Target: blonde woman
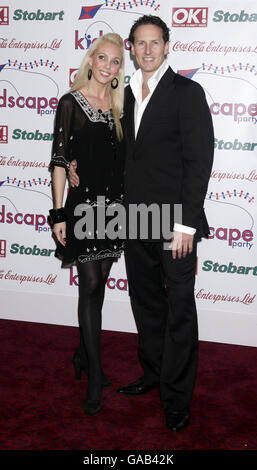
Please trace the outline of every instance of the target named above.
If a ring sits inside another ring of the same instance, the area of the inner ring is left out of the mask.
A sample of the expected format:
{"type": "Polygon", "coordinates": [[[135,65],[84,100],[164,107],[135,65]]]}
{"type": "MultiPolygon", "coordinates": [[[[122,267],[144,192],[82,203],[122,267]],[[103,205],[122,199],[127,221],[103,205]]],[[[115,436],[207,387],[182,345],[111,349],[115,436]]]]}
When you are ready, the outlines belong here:
{"type": "Polygon", "coordinates": [[[108,205],[122,201],[123,193],[123,170],[124,162],[123,141],[121,120],[123,104],[124,82],[124,57],[123,42],[118,34],[109,33],[94,41],[83,60],[70,91],[61,98],[58,105],[56,116],[52,156],[50,166],[52,172],[54,208],[49,211],[53,226],[53,232],[57,240],[56,256],[63,260],[63,266],[77,265],[79,284],[79,313],[81,333],[81,343],[74,355],[73,361],[76,377],[80,378],[83,369],[88,373],[88,384],[84,408],[85,414],[94,415],[101,409],[102,387],[111,385],[101,368],[100,340],[101,332],[101,313],[104,297],[105,286],[113,261],[120,257],[123,248],[122,239],[98,239],[96,227],[91,231],[86,226],[78,237],[75,225],[85,214],[76,208],[83,204],[92,209],[96,220],[96,216],[98,196],[104,197],[105,209],[108,205]],[[77,171],[80,181],[79,187],[70,187],[64,208],[63,199],[66,178],[70,163],[74,158],[77,162],[77,171]]]}

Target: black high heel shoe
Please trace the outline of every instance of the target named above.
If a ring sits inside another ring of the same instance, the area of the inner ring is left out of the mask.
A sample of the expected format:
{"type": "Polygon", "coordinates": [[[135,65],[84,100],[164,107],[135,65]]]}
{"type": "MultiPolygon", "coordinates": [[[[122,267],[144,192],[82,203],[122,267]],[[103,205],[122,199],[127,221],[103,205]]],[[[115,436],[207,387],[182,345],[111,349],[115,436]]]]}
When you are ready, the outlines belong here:
{"type": "MultiPolygon", "coordinates": [[[[87,367],[85,363],[84,365],[82,358],[81,359],[81,354],[79,349],[77,349],[74,354],[73,356],[73,360],[72,360],[74,368],[76,381],[77,380],[81,380],[82,373],[83,369],[87,375],[87,367]]],[[[103,387],[107,387],[111,386],[111,382],[105,375],[103,371],[102,372],[102,385],[103,387]]]]}
{"type": "Polygon", "coordinates": [[[87,415],[92,416],[96,415],[100,410],[101,408],[101,398],[103,385],[98,383],[95,383],[92,391],[92,385],[90,388],[90,384],[89,382],[87,393],[84,404],[84,411],[87,415]]]}

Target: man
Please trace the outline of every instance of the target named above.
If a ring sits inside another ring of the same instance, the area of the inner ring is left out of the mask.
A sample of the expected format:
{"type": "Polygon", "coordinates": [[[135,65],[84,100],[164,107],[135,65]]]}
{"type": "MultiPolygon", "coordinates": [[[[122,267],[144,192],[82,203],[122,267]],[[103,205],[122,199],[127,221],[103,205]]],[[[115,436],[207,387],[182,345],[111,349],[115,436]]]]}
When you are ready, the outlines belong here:
{"type": "Polygon", "coordinates": [[[124,130],[126,145],[125,190],[125,205],[128,211],[132,204],[157,204],[160,209],[165,205],[169,204],[173,234],[171,249],[168,249],[161,231],[157,240],[153,235],[155,220],[146,240],[139,239],[127,239],[125,254],[130,296],[139,335],[139,358],[143,371],[143,376],[135,382],[119,389],[120,394],[137,395],[149,392],[153,387],[159,387],[168,429],[178,432],[189,424],[190,405],[196,377],[198,354],[198,338],[197,315],[194,296],[197,240],[208,234],[208,227],[203,207],[212,165],[214,144],[212,121],[203,90],[199,84],[174,73],[165,60],[169,47],[169,31],[165,23],[158,17],[145,15],[135,22],[130,31],[131,52],[139,67],[125,90],[124,117],[124,130]],[[173,215],[174,204],[182,204],[182,220],[177,220],[173,215]]]}

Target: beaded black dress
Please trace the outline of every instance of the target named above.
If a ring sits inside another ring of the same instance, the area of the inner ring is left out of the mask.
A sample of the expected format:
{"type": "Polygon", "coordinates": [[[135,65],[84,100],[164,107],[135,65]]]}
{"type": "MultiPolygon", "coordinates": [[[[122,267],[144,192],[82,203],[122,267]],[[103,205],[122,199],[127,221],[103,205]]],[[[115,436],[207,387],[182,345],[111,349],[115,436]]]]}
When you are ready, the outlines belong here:
{"type": "Polygon", "coordinates": [[[63,266],[68,266],[77,261],[83,263],[87,261],[102,259],[109,257],[119,258],[123,250],[124,240],[120,237],[121,227],[117,227],[117,237],[110,240],[106,227],[111,218],[107,209],[114,208],[123,203],[123,185],[124,163],[125,154],[122,141],[118,141],[116,134],[114,118],[111,109],[107,112],[96,111],[80,91],[75,91],[66,94],[60,99],[57,109],[54,130],[54,136],[50,169],[56,166],[64,167],[68,173],[71,160],[77,160],[77,173],[80,179],[80,186],[73,188],[69,186],[65,207],[67,217],[66,230],[66,246],[64,247],[58,242],[55,255],[63,261],[63,266]],[[93,226],[91,216],[86,218],[86,214],[93,211],[93,226]],[[101,218],[99,231],[99,217],[101,218]],[[105,224],[103,230],[103,220],[105,224]]]}

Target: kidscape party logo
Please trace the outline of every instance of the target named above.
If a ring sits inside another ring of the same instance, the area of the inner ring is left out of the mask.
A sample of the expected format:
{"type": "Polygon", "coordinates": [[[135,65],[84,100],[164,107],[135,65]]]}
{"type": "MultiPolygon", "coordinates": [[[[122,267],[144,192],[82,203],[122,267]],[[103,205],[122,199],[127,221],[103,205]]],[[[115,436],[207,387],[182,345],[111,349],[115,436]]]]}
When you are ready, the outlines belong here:
{"type": "Polygon", "coordinates": [[[0,89],[0,108],[7,109],[22,109],[30,110],[41,116],[45,116],[51,114],[55,114],[58,103],[59,88],[58,84],[53,76],[58,72],[59,66],[53,60],[45,59],[41,59],[30,61],[23,61],[9,59],[0,65],[0,85],[3,85],[0,89]]]}
{"type": "Polygon", "coordinates": [[[143,13],[140,11],[140,7],[148,8],[155,12],[159,11],[160,7],[160,3],[153,0],[132,0],[128,1],[110,0],[105,0],[104,3],[99,3],[95,5],[87,6],[82,6],[80,15],[79,20],[91,19],[96,16],[100,9],[102,10],[117,11],[125,13],[130,13],[131,11],[140,15],[143,13]]]}
{"type": "MultiPolygon", "coordinates": [[[[78,20],[86,20],[79,23],[81,28],[83,24],[83,31],[77,29],[75,30],[74,45],[75,50],[87,50],[96,39],[108,33],[115,32],[112,25],[115,14],[129,14],[129,24],[133,24],[133,15],[153,14],[154,15],[158,14],[160,7],[160,2],[153,0],[132,0],[128,1],[106,0],[104,2],[85,6],[82,6],[78,20]]],[[[130,51],[130,46],[126,37],[124,40],[124,47],[126,51],[130,51]]],[[[128,26],[128,32],[130,27],[128,26]]]]}
{"type": "Polygon", "coordinates": [[[33,229],[39,233],[49,231],[50,231],[46,213],[33,212],[31,202],[33,199],[33,207],[39,208],[44,206],[42,199],[42,197],[44,201],[46,197],[48,200],[46,207],[48,207],[52,203],[51,190],[51,181],[49,178],[39,177],[27,179],[23,179],[7,176],[5,180],[0,181],[0,224],[10,224],[15,226],[20,225],[27,226],[33,229]],[[21,199],[24,206],[29,208],[29,211],[20,208],[21,199]]]}
{"type": "Polygon", "coordinates": [[[207,212],[210,208],[210,213],[207,214],[210,227],[210,233],[209,237],[211,240],[215,240],[229,248],[244,248],[248,250],[251,250],[254,243],[254,218],[252,214],[254,210],[255,197],[247,191],[242,189],[238,190],[235,189],[231,190],[228,189],[224,191],[208,191],[205,200],[205,205],[207,212]]]}
{"type": "Polygon", "coordinates": [[[209,105],[211,113],[215,118],[222,118],[228,120],[232,123],[239,125],[244,124],[249,124],[253,125],[257,124],[257,105],[256,101],[257,81],[257,67],[248,63],[245,64],[241,63],[224,66],[215,66],[212,64],[207,65],[204,62],[201,67],[184,70],[178,70],[178,73],[186,77],[191,78],[200,83],[204,89],[209,105]]]}

